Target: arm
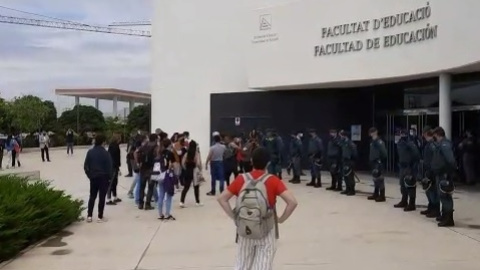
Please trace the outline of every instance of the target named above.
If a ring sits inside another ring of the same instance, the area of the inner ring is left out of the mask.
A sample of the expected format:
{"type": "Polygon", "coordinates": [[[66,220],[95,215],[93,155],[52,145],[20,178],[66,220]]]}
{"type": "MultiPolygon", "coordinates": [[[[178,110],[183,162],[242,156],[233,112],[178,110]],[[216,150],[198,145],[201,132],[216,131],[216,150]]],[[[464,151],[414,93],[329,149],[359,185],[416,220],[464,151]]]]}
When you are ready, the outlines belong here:
{"type": "Polygon", "coordinates": [[[197,151],[196,156],[196,164],[200,171],[201,171],[203,167],[202,168],[202,164],[201,155],[199,151],[197,151]]]}
{"type": "Polygon", "coordinates": [[[451,145],[444,143],[441,146],[440,150],[445,159],[449,166],[453,167],[451,168],[456,168],[456,161],[452,149],[451,145]]]}
{"type": "Polygon", "coordinates": [[[279,195],[282,199],[283,199],[286,204],[285,210],[284,210],[283,214],[279,217],[278,222],[281,223],[285,222],[291,215],[298,205],[298,203],[296,199],[293,195],[289,190],[286,190],[279,195]]]}
{"type": "Polygon", "coordinates": [[[222,192],[222,193],[218,198],[217,200],[220,205],[226,214],[232,219],[234,219],[234,214],[230,204],[229,201],[234,195],[233,193],[232,193],[227,189],[222,192]]]}
{"type": "Polygon", "coordinates": [[[211,148],[207,157],[207,159],[205,165],[205,170],[208,170],[208,166],[211,160],[212,154],[212,150],[211,148]]]}
{"type": "Polygon", "coordinates": [[[379,149],[382,159],[386,159],[387,157],[387,152],[384,142],[380,140],[377,144],[377,147],[379,147],[379,149]]]}
{"type": "Polygon", "coordinates": [[[84,167],[84,171],[88,178],[90,170],[89,166],[90,160],[90,151],[88,151],[86,157],[85,156],[84,167]]]}
{"type": "Polygon", "coordinates": [[[411,142],[409,142],[409,145],[411,152],[412,150],[414,161],[417,162],[421,159],[419,150],[415,143],[411,142]]]}

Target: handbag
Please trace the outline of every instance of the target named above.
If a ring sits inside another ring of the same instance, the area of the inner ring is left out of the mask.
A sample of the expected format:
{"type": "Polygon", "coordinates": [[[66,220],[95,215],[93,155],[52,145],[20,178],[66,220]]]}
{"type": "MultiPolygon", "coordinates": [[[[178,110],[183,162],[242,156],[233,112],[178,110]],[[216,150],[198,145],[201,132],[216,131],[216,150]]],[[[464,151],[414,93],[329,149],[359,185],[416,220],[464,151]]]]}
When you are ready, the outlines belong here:
{"type": "Polygon", "coordinates": [[[200,185],[206,182],[206,180],[204,176],[203,175],[202,171],[197,168],[195,170],[195,175],[197,179],[197,184],[200,185]]]}
{"type": "Polygon", "coordinates": [[[161,166],[160,162],[155,162],[154,165],[150,179],[155,182],[159,183],[160,185],[165,179],[166,171],[162,172],[161,170],[161,166]]]}

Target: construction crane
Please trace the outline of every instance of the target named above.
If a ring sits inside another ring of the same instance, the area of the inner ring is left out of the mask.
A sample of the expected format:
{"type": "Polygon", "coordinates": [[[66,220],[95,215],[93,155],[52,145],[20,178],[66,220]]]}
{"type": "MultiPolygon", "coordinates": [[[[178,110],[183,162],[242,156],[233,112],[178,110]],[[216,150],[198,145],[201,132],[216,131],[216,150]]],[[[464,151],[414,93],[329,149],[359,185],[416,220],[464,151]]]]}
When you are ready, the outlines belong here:
{"type": "Polygon", "coordinates": [[[114,22],[108,25],[109,26],[114,26],[112,27],[121,26],[149,26],[151,25],[151,21],[136,21],[132,22],[114,22]]]}
{"type": "Polygon", "coordinates": [[[50,28],[62,29],[82,31],[94,32],[115,34],[122,35],[136,36],[141,37],[151,37],[150,31],[127,29],[114,28],[112,27],[96,26],[66,21],[53,21],[37,19],[33,19],[17,17],[7,16],[0,15],[0,23],[24,25],[43,27],[50,28]]]}

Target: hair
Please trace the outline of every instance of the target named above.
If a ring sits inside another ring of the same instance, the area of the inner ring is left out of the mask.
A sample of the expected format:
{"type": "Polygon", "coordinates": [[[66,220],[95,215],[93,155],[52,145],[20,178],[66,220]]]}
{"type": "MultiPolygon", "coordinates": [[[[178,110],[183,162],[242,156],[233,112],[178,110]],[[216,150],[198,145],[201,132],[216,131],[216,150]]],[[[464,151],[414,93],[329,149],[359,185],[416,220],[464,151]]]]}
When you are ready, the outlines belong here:
{"type": "Polygon", "coordinates": [[[429,137],[433,137],[434,134],[432,129],[427,129],[429,130],[424,131],[424,135],[429,137]]]}
{"type": "Polygon", "coordinates": [[[371,127],[369,130],[369,134],[376,133],[378,132],[377,128],[375,127],[371,127]]]}
{"type": "Polygon", "coordinates": [[[168,148],[172,143],[173,142],[169,139],[164,139],[162,142],[162,144],[164,148],[168,148]]]}
{"type": "Polygon", "coordinates": [[[175,132],[170,139],[171,142],[174,143],[178,140],[179,135],[178,132],[175,132]]]}
{"type": "Polygon", "coordinates": [[[213,137],[214,142],[217,143],[221,142],[221,136],[217,135],[213,137]]]}
{"type": "Polygon", "coordinates": [[[120,134],[116,133],[113,133],[112,137],[111,138],[111,142],[118,142],[116,143],[120,142],[121,136],[120,138],[120,134]]]}
{"type": "Polygon", "coordinates": [[[104,144],[106,140],[106,137],[102,134],[96,134],[95,139],[95,146],[100,146],[104,144]]]}
{"type": "Polygon", "coordinates": [[[433,131],[434,135],[436,135],[440,137],[445,137],[445,130],[441,127],[436,127],[433,131]]]}
{"type": "Polygon", "coordinates": [[[189,137],[190,135],[189,131],[184,131],[183,134],[184,136],[189,137]]]}
{"type": "Polygon", "coordinates": [[[253,168],[258,170],[262,170],[266,168],[268,163],[270,159],[270,155],[267,149],[262,147],[259,147],[255,149],[252,154],[252,162],[253,168]]]}
{"type": "Polygon", "coordinates": [[[187,162],[194,162],[195,156],[197,152],[197,143],[193,140],[189,143],[186,155],[187,162]]]}
{"type": "Polygon", "coordinates": [[[158,138],[158,135],[154,133],[153,133],[149,135],[149,142],[156,142],[158,138]]]}

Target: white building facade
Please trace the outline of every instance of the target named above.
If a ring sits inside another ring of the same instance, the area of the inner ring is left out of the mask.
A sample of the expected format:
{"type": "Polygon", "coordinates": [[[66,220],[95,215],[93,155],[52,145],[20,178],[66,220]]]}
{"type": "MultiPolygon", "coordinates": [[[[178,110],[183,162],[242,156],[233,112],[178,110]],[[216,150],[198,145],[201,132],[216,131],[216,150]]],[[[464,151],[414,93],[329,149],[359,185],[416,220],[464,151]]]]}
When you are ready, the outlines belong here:
{"type": "Polygon", "coordinates": [[[157,0],[156,4],[153,30],[152,128],[161,127],[169,133],[188,130],[204,149],[209,144],[211,132],[210,117],[210,94],[217,93],[303,89],[351,88],[436,77],[438,81],[437,95],[439,124],[449,133],[451,129],[452,78],[454,74],[480,71],[480,36],[476,33],[480,22],[480,0],[435,0],[429,1],[407,0],[299,0],[295,1],[239,0],[157,0]]]}

